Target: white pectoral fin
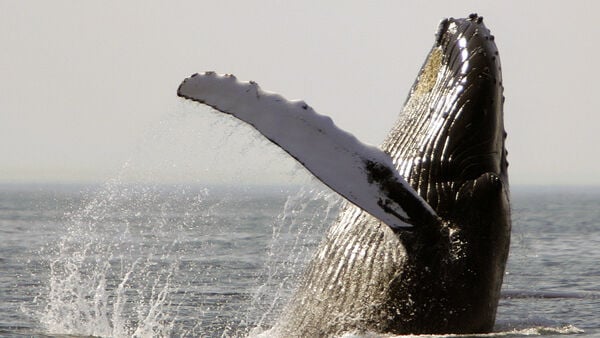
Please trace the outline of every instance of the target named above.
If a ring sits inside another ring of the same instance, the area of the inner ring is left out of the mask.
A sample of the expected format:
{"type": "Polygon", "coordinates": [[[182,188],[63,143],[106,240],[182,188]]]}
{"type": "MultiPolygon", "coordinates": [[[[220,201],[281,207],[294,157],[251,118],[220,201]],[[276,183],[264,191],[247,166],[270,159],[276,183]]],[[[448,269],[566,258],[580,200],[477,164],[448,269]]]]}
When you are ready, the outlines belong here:
{"type": "Polygon", "coordinates": [[[265,92],[255,82],[241,82],[231,75],[218,75],[213,72],[202,74],[196,74],[185,80],[178,89],[178,96],[208,105],[223,113],[229,114],[251,125],[267,138],[288,153],[297,160],[321,181],[347,199],[394,229],[410,227],[414,225],[437,220],[436,214],[430,207],[395,170],[390,157],[378,148],[361,143],[353,135],[338,128],[330,118],[317,113],[303,101],[290,101],[277,94],[265,92]]]}

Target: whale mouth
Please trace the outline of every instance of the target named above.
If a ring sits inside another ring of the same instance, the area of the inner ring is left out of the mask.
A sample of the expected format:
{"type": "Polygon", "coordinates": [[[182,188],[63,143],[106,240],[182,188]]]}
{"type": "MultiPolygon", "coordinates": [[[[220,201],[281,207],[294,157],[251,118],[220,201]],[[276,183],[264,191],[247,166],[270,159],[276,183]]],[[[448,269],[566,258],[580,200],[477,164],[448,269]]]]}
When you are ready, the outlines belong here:
{"type": "Polygon", "coordinates": [[[435,43],[424,64],[410,92],[397,125],[383,145],[387,152],[391,154],[398,170],[421,196],[435,209],[437,204],[453,198],[464,182],[475,179],[486,173],[494,174],[507,183],[507,168],[503,119],[503,91],[500,62],[493,36],[483,23],[482,17],[473,14],[465,19],[446,18],[440,24],[435,43]]]}

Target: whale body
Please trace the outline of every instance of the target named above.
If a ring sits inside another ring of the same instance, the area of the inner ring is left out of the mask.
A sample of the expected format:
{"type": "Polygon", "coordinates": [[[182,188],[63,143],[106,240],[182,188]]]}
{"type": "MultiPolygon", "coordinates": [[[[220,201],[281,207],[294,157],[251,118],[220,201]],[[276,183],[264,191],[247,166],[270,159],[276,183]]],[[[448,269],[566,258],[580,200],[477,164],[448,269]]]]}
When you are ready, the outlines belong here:
{"type": "Polygon", "coordinates": [[[434,44],[411,90],[398,120],[380,148],[365,145],[301,101],[290,102],[278,95],[264,92],[254,82],[244,83],[229,75],[197,74],[185,80],[178,89],[179,96],[200,102],[245,121],[296,159],[318,178],[348,200],[309,263],[294,295],[270,334],[289,337],[332,336],[348,333],[374,332],[399,334],[482,333],[493,329],[509,247],[511,226],[503,109],[504,98],[500,63],[494,39],[483,23],[482,17],[473,14],[464,19],[446,19],[441,22],[434,44]]]}

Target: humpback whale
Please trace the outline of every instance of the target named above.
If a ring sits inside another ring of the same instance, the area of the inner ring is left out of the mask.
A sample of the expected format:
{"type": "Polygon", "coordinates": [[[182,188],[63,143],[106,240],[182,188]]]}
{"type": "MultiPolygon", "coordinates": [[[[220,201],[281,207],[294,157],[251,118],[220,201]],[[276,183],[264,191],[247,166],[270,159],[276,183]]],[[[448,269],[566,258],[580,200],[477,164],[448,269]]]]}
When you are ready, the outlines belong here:
{"type": "Polygon", "coordinates": [[[240,82],[232,75],[218,75],[213,72],[198,74],[184,80],[178,89],[178,96],[205,104],[248,123],[306,167],[313,175],[348,200],[309,263],[296,291],[270,334],[284,336],[331,336],[346,333],[372,332],[407,334],[483,333],[493,329],[509,246],[511,226],[503,112],[504,101],[500,62],[493,36],[484,25],[482,17],[472,13],[468,18],[442,20],[434,43],[412,87],[399,117],[381,147],[366,146],[350,134],[337,128],[330,118],[318,114],[304,101],[289,101],[279,95],[263,91],[255,82],[240,82]]]}

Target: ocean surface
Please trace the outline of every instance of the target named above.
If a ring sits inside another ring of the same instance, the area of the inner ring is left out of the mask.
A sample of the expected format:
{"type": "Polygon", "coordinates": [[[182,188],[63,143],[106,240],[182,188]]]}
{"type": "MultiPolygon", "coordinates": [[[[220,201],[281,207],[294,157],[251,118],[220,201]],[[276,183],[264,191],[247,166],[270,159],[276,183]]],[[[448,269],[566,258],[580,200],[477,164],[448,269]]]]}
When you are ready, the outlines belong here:
{"type": "MultiPolygon", "coordinates": [[[[335,216],[340,204],[339,198],[321,187],[255,187],[237,188],[172,185],[128,185],[115,182],[97,186],[50,185],[0,185],[0,337],[66,337],[89,336],[124,337],[222,337],[255,335],[265,331],[273,324],[293,289],[304,265],[335,216]]],[[[513,231],[510,256],[494,333],[483,336],[516,337],[532,336],[559,337],[574,335],[581,337],[600,337],[600,188],[528,188],[512,187],[513,231]]]]}

